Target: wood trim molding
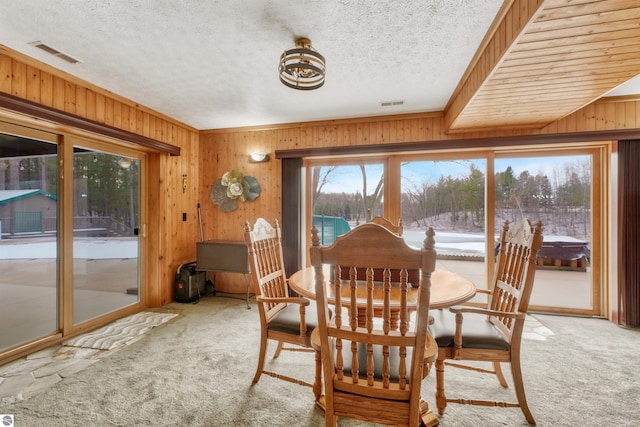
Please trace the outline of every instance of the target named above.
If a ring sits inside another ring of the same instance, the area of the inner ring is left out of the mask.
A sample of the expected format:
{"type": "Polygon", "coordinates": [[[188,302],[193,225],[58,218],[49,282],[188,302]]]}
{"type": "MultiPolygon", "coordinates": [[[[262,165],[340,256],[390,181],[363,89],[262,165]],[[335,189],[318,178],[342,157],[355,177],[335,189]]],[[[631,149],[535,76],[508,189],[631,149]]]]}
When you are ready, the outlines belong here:
{"type": "Polygon", "coordinates": [[[288,129],[297,129],[307,127],[325,127],[349,124],[368,123],[379,123],[388,121],[403,120],[414,120],[432,118],[442,118],[444,114],[441,110],[433,112],[428,112],[370,116],[361,117],[323,120],[303,122],[298,122],[275,124],[271,124],[231,128],[208,129],[200,131],[200,135],[213,134],[223,134],[238,133],[252,131],[266,131],[288,129]]]}
{"type": "Polygon", "coordinates": [[[179,156],[181,151],[180,147],[117,128],[39,104],[4,92],[0,92],[0,107],[20,113],[56,123],[74,127],[86,131],[118,139],[130,143],[158,152],[166,153],[175,156],[179,156]]]}
{"type": "Polygon", "coordinates": [[[327,147],[279,150],[275,150],[275,158],[279,159],[299,157],[315,157],[336,156],[391,153],[459,149],[469,149],[487,147],[500,147],[534,145],[571,143],[631,139],[640,139],[640,128],[630,129],[582,132],[555,134],[499,137],[489,137],[465,139],[457,139],[403,143],[375,144],[348,146],[327,147]]]}

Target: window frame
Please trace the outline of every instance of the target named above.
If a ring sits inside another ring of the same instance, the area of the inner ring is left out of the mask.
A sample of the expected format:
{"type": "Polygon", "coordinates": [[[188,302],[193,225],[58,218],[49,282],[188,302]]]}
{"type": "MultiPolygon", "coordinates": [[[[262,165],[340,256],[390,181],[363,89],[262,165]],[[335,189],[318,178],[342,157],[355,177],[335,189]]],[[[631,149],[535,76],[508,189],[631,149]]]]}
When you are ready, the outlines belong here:
{"type": "MultiPolygon", "coordinates": [[[[609,246],[610,235],[611,231],[607,226],[610,213],[607,208],[609,197],[609,167],[612,141],[585,142],[506,146],[457,149],[441,149],[415,151],[383,152],[368,154],[359,155],[317,156],[310,155],[303,158],[304,193],[301,229],[306,231],[311,223],[311,168],[316,166],[357,165],[377,162],[384,164],[384,216],[393,221],[397,221],[401,215],[401,167],[402,161],[486,159],[485,184],[485,236],[494,236],[496,231],[493,222],[487,219],[495,217],[495,160],[501,158],[565,155],[591,155],[591,190],[592,232],[591,281],[592,303],[591,309],[578,309],[531,305],[529,310],[550,313],[598,316],[604,316],[609,310],[608,292],[609,284],[606,272],[609,261],[605,248],[609,246]]],[[[486,283],[489,284],[493,273],[494,254],[490,247],[490,239],[487,238],[485,265],[486,283]]],[[[308,248],[307,231],[302,233],[301,249],[308,248]]],[[[306,257],[307,249],[299,251],[306,257]]],[[[308,265],[304,257],[301,265],[308,265]]]]}

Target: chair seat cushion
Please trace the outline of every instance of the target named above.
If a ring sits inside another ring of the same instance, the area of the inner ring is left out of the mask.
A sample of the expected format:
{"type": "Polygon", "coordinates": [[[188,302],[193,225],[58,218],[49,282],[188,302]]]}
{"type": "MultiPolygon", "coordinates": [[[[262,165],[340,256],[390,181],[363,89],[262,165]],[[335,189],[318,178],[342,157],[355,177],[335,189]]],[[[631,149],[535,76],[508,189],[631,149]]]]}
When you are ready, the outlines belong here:
{"type": "MultiPolygon", "coordinates": [[[[269,322],[267,329],[270,330],[286,333],[293,335],[300,335],[300,305],[290,303],[269,322]]],[[[318,320],[316,304],[312,303],[305,307],[305,319],[307,330],[307,335],[310,336],[312,332],[318,325],[318,320]]]]}
{"type": "MultiPolygon", "coordinates": [[[[510,346],[509,342],[505,340],[504,336],[488,321],[488,316],[474,313],[464,313],[463,317],[462,334],[462,348],[472,348],[510,351],[510,346]]],[[[445,348],[454,347],[454,338],[456,325],[455,320],[455,314],[447,310],[432,310],[429,314],[434,320],[429,329],[439,348],[445,348]]]]}

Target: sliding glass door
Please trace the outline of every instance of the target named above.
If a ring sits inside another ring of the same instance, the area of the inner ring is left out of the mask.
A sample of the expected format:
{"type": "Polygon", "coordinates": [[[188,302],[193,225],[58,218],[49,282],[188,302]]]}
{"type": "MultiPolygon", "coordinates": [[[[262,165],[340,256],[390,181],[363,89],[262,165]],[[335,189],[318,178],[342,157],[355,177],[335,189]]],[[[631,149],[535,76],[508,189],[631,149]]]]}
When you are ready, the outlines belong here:
{"type": "Polygon", "coordinates": [[[382,215],[393,221],[402,220],[404,240],[411,246],[421,247],[426,227],[433,227],[436,231],[437,268],[459,272],[472,279],[479,288],[488,288],[493,275],[496,242],[505,220],[513,222],[525,217],[534,222],[543,221],[544,244],[537,265],[536,279],[530,309],[534,311],[600,316],[605,305],[603,287],[603,257],[605,214],[604,189],[607,185],[606,146],[595,145],[591,148],[541,147],[531,150],[501,148],[494,151],[419,153],[390,155],[365,163],[370,159],[307,159],[309,187],[309,219],[320,231],[325,245],[332,243],[331,239],[373,216],[382,215]],[[342,232],[331,234],[342,223],[346,224],[342,232]]]}
{"type": "Polygon", "coordinates": [[[0,351],[55,333],[59,330],[58,304],[59,298],[58,265],[58,146],[51,135],[41,134],[46,141],[0,133],[0,231],[0,330],[0,351]]]}
{"type": "Polygon", "coordinates": [[[525,216],[533,221],[542,221],[544,228],[544,242],[538,261],[535,284],[530,303],[537,309],[547,311],[568,311],[583,314],[599,314],[600,303],[599,276],[594,274],[593,261],[594,250],[598,252],[598,244],[594,245],[593,236],[599,236],[599,224],[593,220],[594,199],[599,200],[599,191],[593,180],[596,170],[594,162],[598,153],[560,153],[548,152],[534,156],[520,157],[511,156],[496,158],[495,163],[495,224],[497,232],[504,220],[515,221],[525,216]]]}
{"type": "Polygon", "coordinates": [[[139,252],[140,162],[136,159],[79,147],[74,150],[73,214],[74,218],[73,245],[73,301],[74,308],[73,323],[76,324],[139,302],[139,252]]]}
{"type": "Polygon", "coordinates": [[[141,271],[143,248],[140,241],[144,234],[142,185],[144,154],[103,142],[69,137],[0,122],[0,290],[0,353],[7,354],[38,343],[53,341],[86,328],[97,326],[120,316],[125,312],[134,312],[142,306],[141,271]]]}

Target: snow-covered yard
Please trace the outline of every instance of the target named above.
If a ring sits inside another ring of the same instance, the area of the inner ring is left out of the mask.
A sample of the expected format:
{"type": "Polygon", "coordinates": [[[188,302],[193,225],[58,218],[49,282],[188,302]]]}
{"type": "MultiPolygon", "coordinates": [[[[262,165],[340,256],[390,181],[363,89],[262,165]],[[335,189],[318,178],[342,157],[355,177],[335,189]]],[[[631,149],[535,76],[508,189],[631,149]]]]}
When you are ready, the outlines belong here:
{"type": "MultiPolygon", "coordinates": [[[[126,259],[138,257],[138,240],[135,238],[106,238],[104,239],[75,239],[73,249],[75,258],[86,259],[126,259]]],[[[0,259],[57,259],[57,245],[55,240],[41,240],[30,238],[14,239],[0,241],[0,259]]]]}

